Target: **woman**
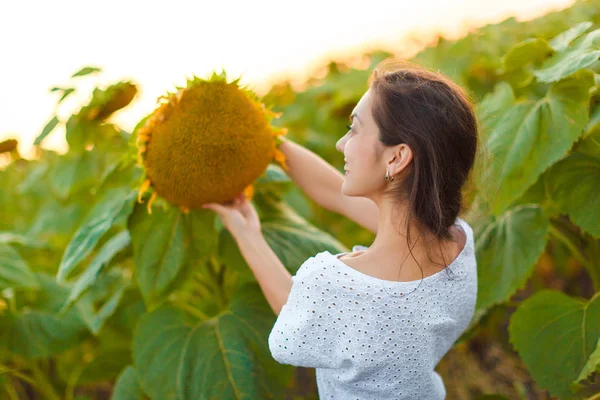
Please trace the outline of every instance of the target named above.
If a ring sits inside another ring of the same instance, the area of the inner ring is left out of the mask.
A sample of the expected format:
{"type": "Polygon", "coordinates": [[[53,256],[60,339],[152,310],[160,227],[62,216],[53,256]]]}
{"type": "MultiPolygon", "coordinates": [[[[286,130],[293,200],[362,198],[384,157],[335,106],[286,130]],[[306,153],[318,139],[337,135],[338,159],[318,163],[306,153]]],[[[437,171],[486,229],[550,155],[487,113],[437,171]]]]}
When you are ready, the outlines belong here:
{"type": "Polygon", "coordinates": [[[269,348],[274,358],[281,363],[315,368],[320,399],[443,399],[446,395],[444,384],[434,368],[468,326],[473,316],[477,293],[477,275],[472,226],[458,216],[462,204],[461,191],[473,167],[478,144],[477,123],[469,97],[460,87],[444,76],[411,63],[386,60],[375,69],[369,80],[369,88],[353,110],[348,133],[339,140],[336,146],[346,160],[345,176],[312,152],[290,141],[279,146],[287,158],[290,177],[323,208],[345,215],[375,233],[377,237],[369,247],[355,245],[351,254],[322,252],[305,261],[292,278],[261,235],[258,217],[250,203],[241,196],[231,207],[213,204],[206,206],[217,212],[232,232],[278,318],[269,336],[269,348]]]}

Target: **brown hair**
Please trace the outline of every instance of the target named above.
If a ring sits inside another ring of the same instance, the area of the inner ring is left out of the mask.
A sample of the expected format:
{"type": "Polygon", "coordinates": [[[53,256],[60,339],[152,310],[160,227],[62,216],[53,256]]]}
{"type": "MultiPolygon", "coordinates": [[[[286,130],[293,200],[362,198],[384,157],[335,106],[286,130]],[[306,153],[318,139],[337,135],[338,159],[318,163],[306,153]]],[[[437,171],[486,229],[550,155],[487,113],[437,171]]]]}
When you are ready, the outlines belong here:
{"type": "MultiPolygon", "coordinates": [[[[434,72],[417,63],[388,58],[378,65],[369,78],[369,86],[372,93],[371,111],[380,132],[379,139],[382,145],[378,150],[378,160],[382,154],[385,146],[394,146],[405,142],[413,152],[412,162],[385,194],[407,205],[407,221],[416,220],[439,239],[452,239],[449,228],[453,225],[462,209],[462,189],[474,166],[478,145],[478,125],[471,96],[449,78],[438,72],[434,72]]],[[[410,230],[407,228],[407,238],[410,250],[410,230]]]]}

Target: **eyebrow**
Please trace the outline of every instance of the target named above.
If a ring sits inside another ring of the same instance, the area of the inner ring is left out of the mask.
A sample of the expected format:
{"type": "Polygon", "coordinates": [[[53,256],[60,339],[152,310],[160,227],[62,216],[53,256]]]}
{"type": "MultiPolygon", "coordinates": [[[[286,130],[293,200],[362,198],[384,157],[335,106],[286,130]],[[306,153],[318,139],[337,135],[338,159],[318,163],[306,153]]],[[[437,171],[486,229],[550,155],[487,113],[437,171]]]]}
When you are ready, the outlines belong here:
{"type": "Polygon", "coordinates": [[[357,120],[362,124],[362,123],[359,118],[357,114],[356,113],[352,113],[349,119],[352,121],[352,118],[356,117],[357,120]]]}

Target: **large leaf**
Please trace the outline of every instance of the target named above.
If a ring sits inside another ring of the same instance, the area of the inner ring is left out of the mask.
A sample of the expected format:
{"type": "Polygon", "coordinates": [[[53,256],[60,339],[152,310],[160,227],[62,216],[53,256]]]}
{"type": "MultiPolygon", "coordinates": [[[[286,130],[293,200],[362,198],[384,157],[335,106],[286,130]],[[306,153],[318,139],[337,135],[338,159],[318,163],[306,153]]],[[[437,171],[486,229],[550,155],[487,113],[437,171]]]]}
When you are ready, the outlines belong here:
{"type": "Polygon", "coordinates": [[[600,238],[600,197],[600,157],[592,157],[582,153],[574,152],[553,166],[545,180],[548,197],[564,212],[568,214],[573,222],[596,238],[600,238]]]}
{"type": "Polygon", "coordinates": [[[593,26],[593,22],[585,21],[587,22],[582,22],[575,25],[571,28],[559,34],[553,38],[550,42],[551,47],[556,51],[560,51],[566,49],[572,41],[579,37],[586,31],[593,26]]]}
{"type": "MultiPolygon", "coordinates": [[[[328,233],[317,228],[296,213],[294,209],[282,201],[273,193],[269,191],[260,191],[253,197],[261,216],[261,230],[265,239],[283,264],[291,273],[295,273],[304,261],[319,252],[326,250],[337,253],[347,250],[345,246],[328,233]]],[[[226,265],[243,274],[247,274],[250,281],[255,279],[235,240],[227,230],[222,230],[219,239],[219,257],[226,265]]]]}
{"type": "Polygon", "coordinates": [[[536,382],[549,391],[551,395],[564,399],[575,399],[581,397],[571,393],[570,384],[577,379],[600,339],[600,293],[596,294],[589,302],[570,297],[560,292],[547,290],[543,290],[524,301],[511,317],[509,327],[510,341],[515,347],[536,382]]]}
{"type": "Polygon", "coordinates": [[[276,362],[269,352],[267,338],[276,317],[264,299],[258,284],[248,284],[237,291],[228,310],[213,319],[202,321],[189,320],[183,312],[170,306],[164,306],[142,317],[135,334],[134,345],[134,361],[142,388],[151,398],[162,399],[256,399],[281,399],[291,369],[276,362]]]}
{"type": "Polygon", "coordinates": [[[488,138],[489,134],[498,123],[500,118],[502,118],[507,109],[513,106],[515,102],[515,98],[514,93],[511,87],[508,83],[501,81],[495,85],[493,92],[488,93],[476,106],[477,119],[478,119],[482,127],[482,133],[483,137],[488,138]]]}
{"type": "Polygon", "coordinates": [[[59,158],[59,162],[55,164],[50,174],[50,181],[53,192],[60,198],[64,200],[81,190],[92,187],[96,183],[101,171],[101,158],[97,152],[83,151],[79,153],[71,152],[59,158]]]}
{"type": "Polygon", "coordinates": [[[85,270],[78,278],[72,288],[67,301],[61,310],[61,313],[65,313],[69,307],[79,299],[81,295],[93,285],[102,270],[116,254],[130,244],[131,240],[130,239],[129,232],[125,230],[116,235],[104,244],[96,256],[92,260],[85,270]]]}
{"type": "Polygon", "coordinates": [[[500,188],[492,207],[494,214],[499,214],[530,187],[546,169],[565,155],[579,137],[588,120],[589,89],[593,84],[593,74],[589,71],[580,71],[570,78],[553,84],[545,96],[537,102],[529,101],[518,103],[507,111],[495,126],[488,140],[488,145],[494,160],[490,167],[490,179],[500,188]]]}
{"type": "Polygon", "coordinates": [[[133,366],[129,366],[123,370],[123,371],[117,380],[110,399],[113,400],[142,400],[146,398],[142,389],[139,383],[137,371],[133,366]]]}
{"type": "Polygon", "coordinates": [[[0,243],[0,290],[8,288],[33,288],[38,287],[39,284],[34,274],[29,267],[21,257],[18,252],[8,245],[0,243]]]}
{"type": "Polygon", "coordinates": [[[94,248],[103,234],[109,230],[120,215],[130,215],[135,198],[135,193],[129,189],[125,188],[118,188],[105,191],[99,200],[88,214],[84,222],[76,232],[66,249],[60,264],[57,279],[59,283],[64,283],[70,273],[94,248]]]}
{"type": "Polygon", "coordinates": [[[98,335],[105,322],[116,310],[126,290],[130,284],[130,281],[124,277],[122,269],[113,269],[97,279],[92,289],[87,292],[77,301],[76,305],[84,321],[92,333],[98,335]]]}
{"type": "Polygon", "coordinates": [[[562,49],[543,63],[540,68],[534,71],[534,74],[539,81],[549,83],[561,80],[582,69],[590,66],[600,58],[600,28],[576,39],[569,46],[562,49]]]}
{"type": "Polygon", "coordinates": [[[123,366],[132,363],[132,358],[130,344],[126,342],[122,341],[122,347],[112,349],[100,353],[92,360],[83,367],[77,381],[78,384],[90,384],[97,383],[117,378],[119,373],[123,366]]]}
{"type": "Polygon", "coordinates": [[[476,310],[481,313],[495,304],[503,302],[510,298],[517,290],[523,287],[530,276],[537,261],[543,252],[546,245],[549,228],[549,223],[539,206],[534,205],[521,205],[492,220],[486,221],[484,230],[477,235],[476,248],[478,264],[478,293],[476,310]]]}
{"type": "Polygon", "coordinates": [[[596,348],[592,353],[578,376],[575,381],[570,384],[570,388],[574,391],[578,392],[586,388],[585,380],[588,380],[593,373],[600,373],[600,340],[599,338],[596,348]]]}
{"type": "Polygon", "coordinates": [[[186,273],[193,264],[216,248],[216,237],[212,223],[214,216],[207,210],[191,211],[186,215],[173,206],[157,207],[149,215],[145,206],[138,204],[130,217],[128,227],[131,236],[136,267],[136,279],[147,305],[157,304],[183,281],[186,273]]]}
{"type": "Polygon", "coordinates": [[[0,315],[0,347],[3,351],[34,359],[46,358],[66,350],[76,345],[88,335],[88,331],[78,311],[74,308],[63,316],[55,315],[68,295],[68,289],[57,284],[52,277],[45,274],[38,273],[36,276],[40,286],[35,302],[29,305],[21,311],[16,313],[12,311],[0,315]]]}
{"type": "Polygon", "coordinates": [[[503,78],[508,80],[514,83],[516,87],[520,87],[525,86],[533,80],[533,76],[530,65],[535,64],[543,60],[554,52],[546,40],[542,38],[530,38],[513,46],[502,59],[502,68],[503,78]]]}
{"type": "Polygon", "coordinates": [[[547,41],[541,38],[531,38],[521,42],[512,47],[502,59],[502,63],[504,71],[510,71],[521,68],[530,63],[544,58],[549,54],[553,53],[554,51],[550,46],[547,41]]]}

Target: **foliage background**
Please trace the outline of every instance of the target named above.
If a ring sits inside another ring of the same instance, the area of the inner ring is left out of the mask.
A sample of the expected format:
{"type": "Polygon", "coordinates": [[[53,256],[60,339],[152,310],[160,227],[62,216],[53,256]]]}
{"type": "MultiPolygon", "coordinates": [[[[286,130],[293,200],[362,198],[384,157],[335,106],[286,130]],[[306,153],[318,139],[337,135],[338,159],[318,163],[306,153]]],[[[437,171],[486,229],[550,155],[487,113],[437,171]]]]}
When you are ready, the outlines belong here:
{"type": "MultiPolygon", "coordinates": [[[[109,121],[111,114],[129,104],[137,92],[135,82],[120,82],[94,92],[92,101],[67,120],[51,119],[36,141],[38,145],[57,126],[64,123],[70,152],[60,155],[40,147],[38,160],[24,161],[15,150],[2,154],[7,165],[0,180],[0,393],[7,398],[183,398],[317,398],[313,370],[276,365],[264,345],[274,318],[234,242],[210,212],[192,212],[186,216],[160,200],[151,218],[135,200],[141,176],[133,161],[135,132],[126,132],[109,121]]],[[[600,330],[600,209],[600,112],[598,96],[600,1],[580,1],[569,9],[521,24],[512,18],[483,28],[457,41],[438,40],[413,59],[452,78],[473,93],[481,126],[482,149],[476,171],[465,190],[465,219],[475,228],[480,287],[477,311],[472,326],[436,368],[444,376],[449,398],[564,398],[597,398],[600,330]]],[[[301,89],[281,81],[262,100],[284,115],[272,124],[288,128],[290,138],[318,154],[341,171],[344,159],[334,145],[345,132],[348,115],[366,89],[367,78],[376,64],[390,54],[375,51],[345,62],[333,60],[301,89]]],[[[349,220],[320,207],[305,196],[275,164],[256,182],[256,202],[268,242],[292,273],[310,256],[322,250],[344,251],[356,244],[369,244],[375,236],[349,220]]],[[[88,67],[72,75],[74,80],[102,72],[88,67]]],[[[67,97],[74,91],[67,87],[54,89],[67,97]]]]}

